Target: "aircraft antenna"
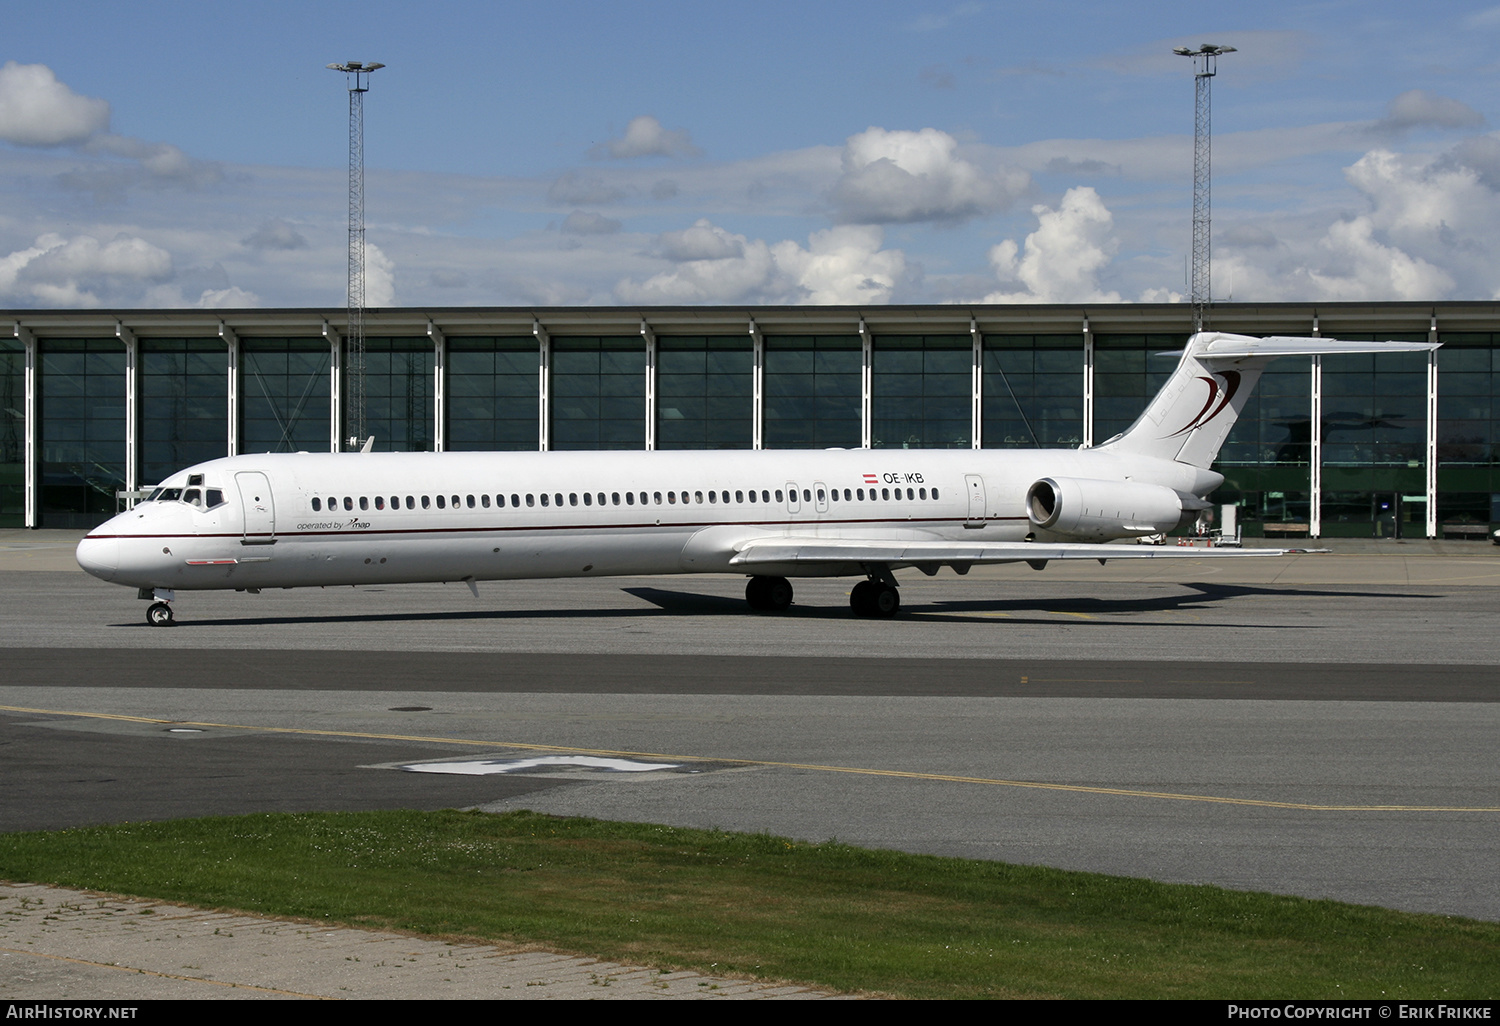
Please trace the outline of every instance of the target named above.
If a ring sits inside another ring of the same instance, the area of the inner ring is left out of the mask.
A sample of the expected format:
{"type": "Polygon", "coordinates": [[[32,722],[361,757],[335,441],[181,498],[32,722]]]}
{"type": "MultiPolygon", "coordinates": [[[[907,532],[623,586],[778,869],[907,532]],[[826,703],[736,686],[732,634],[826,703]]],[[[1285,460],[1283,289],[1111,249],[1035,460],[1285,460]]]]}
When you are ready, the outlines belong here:
{"type": "Polygon", "coordinates": [[[1185,47],[1175,47],[1173,53],[1193,59],[1195,70],[1195,117],[1192,243],[1191,258],[1191,300],[1195,333],[1204,330],[1206,309],[1211,303],[1211,82],[1216,73],[1217,56],[1237,51],[1235,47],[1204,43],[1196,51],[1185,47]]]}
{"type": "Polygon", "coordinates": [[[364,319],[365,295],[364,145],[363,116],[363,95],[369,90],[369,75],[385,65],[377,62],[348,61],[328,64],[327,68],[345,73],[349,96],[348,231],[348,262],[346,352],[346,426],[354,429],[348,443],[351,450],[362,443],[366,432],[365,342],[364,319]]]}

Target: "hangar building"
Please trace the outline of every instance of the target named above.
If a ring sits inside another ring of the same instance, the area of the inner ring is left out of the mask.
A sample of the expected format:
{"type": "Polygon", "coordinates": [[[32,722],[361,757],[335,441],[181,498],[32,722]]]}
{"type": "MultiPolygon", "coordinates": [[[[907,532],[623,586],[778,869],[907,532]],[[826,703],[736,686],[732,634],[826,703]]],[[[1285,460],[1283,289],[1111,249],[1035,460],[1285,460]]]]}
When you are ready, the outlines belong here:
{"type": "MultiPolygon", "coordinates": [[[[998,449],[1090,445],[1130,425],[1175,364],[1157,353],[1180,348],[1192,329],[1187,305],[1118,305],[373,309],[366,312],[366,425],[379,450],[463,450],[901,447],[998,449]]],[[[125,496],[193,463],[235,453],[346,449],[344,308],[332,309],[0,311],[0,526],[85,528],[115,513],[125,496]]],[[[1435,353],[1282,359],[1266,374],[1214,466],[1227,480],[1213,501],[1238,505],[1245,536],[1484,538],[1500,517],[1500,303],[1215,304],[1211,327],[1238,333],[1443,342],[1435,353]]]]}

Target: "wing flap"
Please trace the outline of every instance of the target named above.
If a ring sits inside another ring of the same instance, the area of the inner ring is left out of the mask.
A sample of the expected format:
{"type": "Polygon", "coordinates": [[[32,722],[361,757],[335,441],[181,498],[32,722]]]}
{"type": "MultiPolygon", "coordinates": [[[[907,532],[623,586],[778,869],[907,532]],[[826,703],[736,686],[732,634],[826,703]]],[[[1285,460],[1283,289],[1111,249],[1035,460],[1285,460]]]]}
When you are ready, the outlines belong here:
{"type": "Polygon", "coordinates": [[[940,563],[989,564],[1077,559],[1205,558],[1273,556],[1286,555],[1287,549],[1204,549],[1173,546],[1004,542],[913,541],[858,539],[780,538],[749,539],[730,560],[731,566],[748,567],[765,564],[797,564],[876,563],[890,565],[910,565],[940,563]]]}

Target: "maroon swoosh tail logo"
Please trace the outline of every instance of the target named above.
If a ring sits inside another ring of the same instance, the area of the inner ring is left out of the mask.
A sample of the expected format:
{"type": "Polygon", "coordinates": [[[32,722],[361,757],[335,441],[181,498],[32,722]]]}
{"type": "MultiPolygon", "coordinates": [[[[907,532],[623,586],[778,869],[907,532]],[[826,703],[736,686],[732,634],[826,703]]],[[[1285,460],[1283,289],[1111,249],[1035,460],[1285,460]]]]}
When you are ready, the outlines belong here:
{"type": "Polygon", "coordinates": [[[1204,426],[1219,416],[1231,402],[1240,387],[1242,378],[1240,371],[1226,371],[1213,377],[1199,376],[1198,380],[1205,382],[1209,387],[1209,393],[1205,404],[1196,416],[1182,428],[1165,437],[1175,437],[1204,426]],[[1219,398],[1221,389],[1218,378],[1222,377],[1224,384],[1222,399],[1214,406],[1215,400],[1219,398]]]}

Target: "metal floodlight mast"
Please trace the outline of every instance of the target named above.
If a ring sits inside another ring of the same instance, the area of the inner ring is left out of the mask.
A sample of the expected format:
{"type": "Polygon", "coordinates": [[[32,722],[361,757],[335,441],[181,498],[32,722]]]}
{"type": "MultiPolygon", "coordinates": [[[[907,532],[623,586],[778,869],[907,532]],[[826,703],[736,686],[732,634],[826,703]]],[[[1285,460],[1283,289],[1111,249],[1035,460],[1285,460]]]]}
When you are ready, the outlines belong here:
{"type": "Polygon", "coordinates": [[[366,426],[365,353],[364,314],[365,300],[364,148],[363,137],[363,94],[369,90],[369,74],[383,67],[383,63],[350,61],[327,64],[327,68],[345,73],[349,94],[348,243],[346,403],[348,413],[347,426],[354,428],[350,443],[352,448],[364,439],[366,426]]]}
{"type": "Polygon", "coordinates": [[[1211,303],[1211,81],[1216,73],[1216,60],[1219,55],[1235,52],[1237,48],[1204,43],[1196,51],[1185,47],[1175,47],[1173,53],[1193,59],[1195,67],[1195,129],[1194,152],[1193,225],[1191,260],[1191,297],[1195,332],[1203,331],[1206,307],[1211,303]]]}

